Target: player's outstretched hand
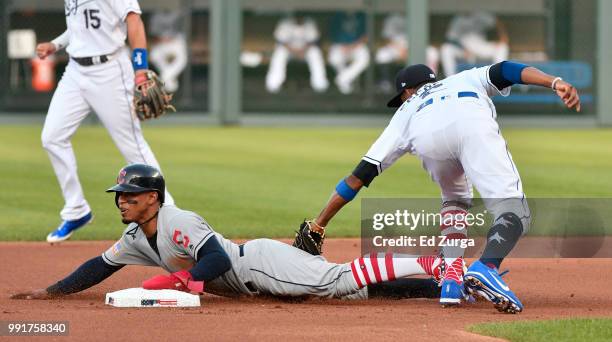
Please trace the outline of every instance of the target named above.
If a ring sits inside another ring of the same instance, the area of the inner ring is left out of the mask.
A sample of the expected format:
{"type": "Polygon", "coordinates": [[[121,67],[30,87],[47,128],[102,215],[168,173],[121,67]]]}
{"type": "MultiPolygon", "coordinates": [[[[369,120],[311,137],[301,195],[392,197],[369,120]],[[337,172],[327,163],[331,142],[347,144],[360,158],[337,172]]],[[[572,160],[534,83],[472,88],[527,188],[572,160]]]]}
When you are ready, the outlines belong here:
{"type": "Polygon", "coordinates": [[[36,290],[28,291],[20,293],[15,294],[10,297],[12,299],[23,299],[30,300],[37,299],[39,300],[44,299],[48,299],[52,298],[49,294],[46,289],[38,289],[36,290]]]}
{"type": "Polygon", "coordinates": [[[37,45],[36,49],[36,53],[37,55],[40,59],[44,59],[50,55],[51,55],[56,52],[56,48],[55,44],[49,42],[45,42],[37,45]]]}
{"type": "Polygon", "coordinates": [[[568,108],[575,108],[577,112],[580,112],[581,107],[580,106],[580,101],[578,93],[575,87],[573,87],[570,83],[560,80],[555,84],[555,90],[557,94],[568,108]]]}

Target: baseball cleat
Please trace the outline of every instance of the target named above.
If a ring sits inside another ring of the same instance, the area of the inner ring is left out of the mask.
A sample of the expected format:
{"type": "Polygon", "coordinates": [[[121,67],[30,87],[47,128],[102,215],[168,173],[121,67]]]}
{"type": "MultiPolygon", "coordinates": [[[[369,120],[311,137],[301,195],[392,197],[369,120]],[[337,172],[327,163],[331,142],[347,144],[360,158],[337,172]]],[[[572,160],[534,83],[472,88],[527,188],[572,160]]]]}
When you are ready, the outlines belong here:
{"type": "Polygon", "coordinates": [[[93,220],[93,216],[91,212],[78,219],[63,221],[61,225],[54,231],[48,234],[46,240],[50,243],[56,243],[64,241],[70,238],[73,232],[78,229],[89,223],[93,220]]]}
{"type": "Polygon", "coordinates": [[[463,276],[465,271],[465,263],[463,257],[458,257],[449,265],[444,262],[444,272],[442,281],[440,285],[441,289],[440,298],[440,303],[442,307],[458,306],[462,301],[467,300],[466,292],[464,288],[463,276]]]}
{"type": "Polygon", "coordinates": [[[523,310],[523,306],[520,301],[504,282],[496,270],[489,267],[479,261],[475,261],[469,268],[464,276],[465,286],[470,294],[476,295],[493,302],[496,309],[501,312],[512,313],[518,313],[523,310]]]}
{"type": "Polygon", "coordinates": [[[440,286],[441,288],[440,300],[440,304],[444,307],[450,307],[459,305],[462,301],[466,299],[463,282],[460,284],[453,280],[449,279],[445,279],[440,286]]]}

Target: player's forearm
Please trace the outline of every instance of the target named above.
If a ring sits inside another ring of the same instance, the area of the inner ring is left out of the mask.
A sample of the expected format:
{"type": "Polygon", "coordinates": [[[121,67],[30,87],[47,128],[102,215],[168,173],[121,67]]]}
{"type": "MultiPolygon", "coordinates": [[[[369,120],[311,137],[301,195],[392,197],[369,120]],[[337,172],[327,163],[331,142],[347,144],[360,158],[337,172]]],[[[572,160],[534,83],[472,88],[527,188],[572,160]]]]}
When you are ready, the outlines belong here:
{"type": "Polygon", "coordinates": [[[129,43],[132,50],[139,49],[146,49],[147,45],[146,34],[144,24],[139,14],[132,12],[126,17],[127,29],[127,34],[129,43]]]}
{"type": "Polygon", "coordinates": [[[80,267],[67,277],[46,289],[49,295],[54,296],[59,296],[79,292],[95,285],[103,281],[115,272],[124,266],[112,266],[105,263],[101,256],[89,260],[80,266],[80,267]]]}
{"type": "Polygon", "coordinates": [[[368,187],[376,176],[379,174],[379,167],[365,160],[361,160],[353,171],[351,175],[340,181],[337,185],[333,194],[325,207],[314,221],[321,227],[325,227],[328,223],[337,213],[341,209],[356,196],[363,186],[368,187]]]}
{"type": "Polygon", "coordinates": [[[332,218],[349,202],[364,185],[360,179],[352,174],[340,182],[345,182],[350,189],[341,189],[337,186],[326,206],[322,210],[315,220],[315,223],[324,228],[332,218]],[[351,190],[354,192],[354,195],[350,194],[351,190]]]}
{"type": "Polygon", "coordinates": [[[232,266],[230,258],[219,243],[215,236],[211,236],[198,251],[198,261],[194,267],[189,270],[194,280],[207,282],[215,279],[230,270],[232,266]]]}
{"type": "Polygon", "coordinates": [[[69,38],[70,38],[68,29],[59,36],[51,41],[51,42],[55,47],[57,52],[63,49],[68,46],[69,42],[69,38]]]}
{"type": "Polygon", "coordinates": [[[544,87],[552,88],[552,83],[556,77],[545,73],[538,69],[534,67],[527,67],[522,70],[521,75],[521,79],[524,84],[532,85],[536,85],[544,87]]]}

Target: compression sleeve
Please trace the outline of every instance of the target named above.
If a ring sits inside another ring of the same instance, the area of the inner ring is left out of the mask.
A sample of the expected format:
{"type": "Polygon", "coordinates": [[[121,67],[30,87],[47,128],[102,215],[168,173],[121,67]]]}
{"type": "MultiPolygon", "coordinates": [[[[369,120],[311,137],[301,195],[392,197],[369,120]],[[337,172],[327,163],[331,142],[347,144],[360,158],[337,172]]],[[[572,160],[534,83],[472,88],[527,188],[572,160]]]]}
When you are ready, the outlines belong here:
{"type": "Polygon", "coordinates": [[[197,263],[193,268],[189,270],[194,280],[208,282],[218,277],[231,269],[232,265],[229,257],[217,240],[215,236],[211,236],[199,250],[197,257],[197,263]]]}
{"type": "Polygon", "coordinates": [[[377,166],[365,160],[361,160],[357,166],[352,173],[356,177],[361,180],[365,187],[369,187],[374,178],[379,174],[377,166]]]}
{"type": "Polygon", "coordinates": [[[95,285],[103,281],[115,272],[123,267],[125,265],[116,266],[110,265],[103,261],[102,257],[98,256],[89,260],[83,264],[70,275],[57,283],[48,287],[47,292],[53,295],[65,295],[82,291],[95,285]]]}
{"type": "Polygon", "coordinates": [[[489,78],[491,81],[497,88],[500,91],[505,88],[511,86],[515,84],[523,84],[521,77],[522,70],[528,66],[524,64],[508,61],[504,61],[493,65],[489,68],[489,78]]]}

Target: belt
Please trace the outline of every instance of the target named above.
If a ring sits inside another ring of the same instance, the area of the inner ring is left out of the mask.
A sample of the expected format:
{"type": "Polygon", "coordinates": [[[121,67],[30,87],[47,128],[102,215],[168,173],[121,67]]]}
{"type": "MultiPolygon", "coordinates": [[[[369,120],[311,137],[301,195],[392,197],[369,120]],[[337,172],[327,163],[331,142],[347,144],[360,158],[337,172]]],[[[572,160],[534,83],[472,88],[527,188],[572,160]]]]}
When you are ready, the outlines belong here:
{"type": "MultiPolygon", "coordinates": [[[[245,287],[251,292],[253,293],[257,293],[258,291],[255,287],[251,281],[246,281],[248,282],[244,282],[245,287]]],[[[244,244],[240,244],[239,246],[238,244],[239,251],[239,255],[240,257],[244,257],[244,244]]]]}
{"type": "Polygon", "coordinates": [[[73,60],[82,66],[89,66],[102,64],[108,62],[110,59],[108,55],[100,55],[102,56],[86,57],[81,57],[83,58],[75,57],[71,57],[73,60]]]}

